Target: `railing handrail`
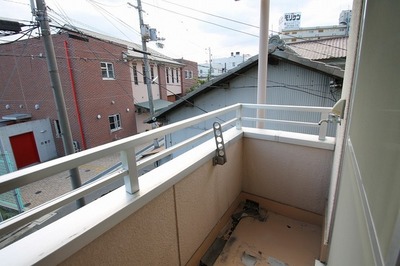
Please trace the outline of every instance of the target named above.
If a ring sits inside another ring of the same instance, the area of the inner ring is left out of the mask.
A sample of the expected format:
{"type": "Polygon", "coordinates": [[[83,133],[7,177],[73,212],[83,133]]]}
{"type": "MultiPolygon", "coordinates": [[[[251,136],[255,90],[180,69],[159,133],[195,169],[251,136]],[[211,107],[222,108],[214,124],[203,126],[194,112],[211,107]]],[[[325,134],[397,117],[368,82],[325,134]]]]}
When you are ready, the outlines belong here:
{"type": "MultiPolygon", "coordinates": [[[[0,236],[23,224],[34,220],[43,215],[79,198],[91,192],[94,188],[98,189],[107,184],[112,180],[124,177],[127,192],[133,193],[139,189],[138,182],[137,169],[150,164],[174,152],[178,149],[190,144],[211,133],[211,129],[202,133],[170,148],[159,153],[148,157],[141,162],[136,162],[135,152],[135,147],[151,142],[156,138],[160,138],[166,135],[228,113],[236,111],[236,118],[223,123],[223,127],[226,127],[242,120],[260,120],[257,118],[250,118],[242,117],[242,108],[253,109],[287,110],[307,112],[317,112],[321,113],[321,117],[327,117],[332,108],[326,107],[298,106],[280,105],[242,104],[238,103],[230,106],[187,119],[146,132],[76,153],[7,174],[0,177],[0,193],[35,182],[61,172],[66,171],[119,152],[121,153],[122,169],[117,173],[114,172],[104,179],[100,179],[91,185],[82,187],[30,210],[0,224],[0,236]]],[[[291,123],[316,127],[317,123],[293,121],[291,123]]],[[[320,139],[325,137],[326,131],[326,122],[325,126],[321,126],[321,130],[325,128],[325,132],[320,133],[320,139]]],[[[290,121],[280,121],[283,123],[290,123],[290,121]]],[[[237,129],[241,129],[238,125],[237,129]]]]}
{"type": "Polygon", "coordinates": [[[149,131],[99,146],[86,150],[49,161],[13,172],[1,176],[0,181],[0,193],[3,193],[17,187],[21,187],[59,173],[110,155],[114,154],[123,150],[133,149],[137,146],[151,142],[156,138],[163,137],[168,134],[179,130],[202,122],[214,117],[228,113],[239,108],[240,104],[236,104],[191,118],[187,119],[149,131]],[[24,180],[17,180],[19,176],[24,176],[24,180]]]}
{"type": "Polygon", "coordinates": [[[285,105],[257,104],[251,104],[243,103],[240,105],[244,108],[255,109],[260,109],[281,110],[288,110],[306,112],[310,112],[329,113],[332,109],[332,107],[328,107],[308,106],[301,106],[285,105]]]}

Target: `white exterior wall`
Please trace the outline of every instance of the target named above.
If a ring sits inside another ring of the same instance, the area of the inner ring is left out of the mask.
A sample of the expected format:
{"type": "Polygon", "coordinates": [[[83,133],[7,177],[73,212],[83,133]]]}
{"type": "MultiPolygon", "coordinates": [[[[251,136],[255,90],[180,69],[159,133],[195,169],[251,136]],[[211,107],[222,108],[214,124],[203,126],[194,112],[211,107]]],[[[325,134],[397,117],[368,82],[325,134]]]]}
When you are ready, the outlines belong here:
{"type": "MultiPolygon", "coordinates": [[[[139,103],[148,101],[148,99],[147,84],[144,84],[143,79],[143,65],[142,61],[137,61],[135,64],[137,69],[138,83],[139,84],[134,84],[134,76],[132,68],[132,64],[130,65],[131,69],[130,74],[131,72],[131,80],[133,93],[134,101],[135,103],[139,103]]],[[[152,92],[153,100],[160,99],[160,94],[158,82],[156,82],[152,84],[152,92]]],[[[158,75],[158,71],[156,66],[153,66],[154,76],[155,77],[159,76],[158,75]]]]}
{"type": "MultiPolygon", "coordinates": [[[[0,127],[0,139],[3,150],[7,152],[11,155],[13,154],[11,145],[9,137],[13,136],[18,135],[30,132],[33,132],[37,149],[41,163],[52,159],[57,158],[57,153],[53,135],[52,126],[49,119],[41,119],[7,126],[3,127],[0,127]]],[[[11,158],[15,166],[15,161],[13,156],[11,158]]]]}
{"type": "Polygon", "coordinates": [[[354,11],[364,10],[360,17],[361,20],[357,51],[349,51],[356,54],[356,63],[354,72],[350,102],[349,119],[346,123],[348,127],[348,131],[344,139],[345,150],[343,158],[337,204],[328,261],[328,265],[399,265],[400,251],[400,168],[399,164],[400,152],[400,92],[397,85],[400,54],[397,48],[400,38],[399,34],[392,34],[400,23],[400,19],[396,12],[400,9],[400,3],[395,1],[368,1],[356,0],[353,7],[354,11]],[[382,39],[386,40],[384,48],[382,48],[382,39]],[[361,5],[366,5],[362,10],[361,5]]]}
{"type": "Polygon", "coordinates": [[[167,96],[176,95],[180,95],[182,92],[182,80],[180,68],[172,67],[166,67],[166,75],[168,75],[168,79],[166,79],[166,83],[167,96]],[[173,77],[172,75],[171,71],[172,73],[173,71],[173,77]]]}
{"type": "Polygon", "coordinates": [[[301,28],[293,30],[283,30],[280,35],[281,39],[287,43],[303,41],[308,40],[315,40],[324,38],[335,37],[343,37],[348,35],[348,27],[345,25],[336,25],[332,26],[322,27],[317,27],[301,28]]]}
{"type": "MultiPolygon", "coordinates": [[[[217,58],[213,59],[212,60],[212,65],[211,63],[212,69],[211,76],[213,77],[218,76],[229,71],[230,70],[238,66],[242,63],[248,60],[251,56],[248,54],[242,54],[232,53],[230,57],[217,58]]],[[[210,65],[209,63],[206,63],[202,64],[198,64],[198,74],[199,78],[207,78],[209,73],[210,65]]]]}

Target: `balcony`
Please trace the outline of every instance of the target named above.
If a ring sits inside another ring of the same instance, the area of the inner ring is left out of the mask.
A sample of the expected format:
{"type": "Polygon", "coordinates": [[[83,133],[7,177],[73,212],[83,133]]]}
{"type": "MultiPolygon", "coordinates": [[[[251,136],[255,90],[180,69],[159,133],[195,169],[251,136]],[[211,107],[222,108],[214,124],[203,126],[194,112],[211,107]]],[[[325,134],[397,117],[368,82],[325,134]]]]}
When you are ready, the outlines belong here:
{"type": "Polygon", "coordinates": [[[335,138],[325,136],[327,128],[326,123],[298,121],[273,121],[278,122],[319,128],[319,135],[313,135],[254,128],[255,117],[244,116],[254,114],[256,109],[279,110],[320,113],[322,119],[327,119],[331,108],[267,105],[237,104],[219,110],[94,148],[2,176],[0,182],[0,193],[5,192],[119,152],[121,156],[122,167],[106,176],[8,220],[0,224],[1,236],[14,230],[119,179],[124,179],[124,185],[47,226],[0,250],[1,261],[6,265],[54,264],[71,265],[103,264],[130,265],[199,265],[200,261],[207,265],[208,261],[220,265],[239,262],[247,263],[259,262],[263,265],[285,265],[314,265],[315,260],[325,260],[324,221],[326,202],[328,194],[335,138]],[[136,162],[135,147],[199,123],[208,124],[210,129],[181,143],[136,162]],[[213,163],[216,152],[216,146],[211,126],[214,121],[221,121],[227,161],[223,165],[213,163]],[[141,176],[137,174],[140,169],[171,155],[189,145],[195,147],[141,176]],[[204,142],[198,143],[199,139],[209,138],[204,142]]]}

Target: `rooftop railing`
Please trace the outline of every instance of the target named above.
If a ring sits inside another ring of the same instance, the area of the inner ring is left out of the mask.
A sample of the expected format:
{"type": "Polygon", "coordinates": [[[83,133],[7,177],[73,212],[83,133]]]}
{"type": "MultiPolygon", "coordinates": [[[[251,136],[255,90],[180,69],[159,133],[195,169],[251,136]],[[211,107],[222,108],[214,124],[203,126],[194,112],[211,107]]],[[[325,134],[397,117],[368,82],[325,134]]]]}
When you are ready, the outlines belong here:
{"type": "Polygon", "coordinates": [[[162,138],[166,135],[206,121],[214,120],[224,115],[228,115],[233,118],[221,123],[222,128],[234,127],[238,130],[242,130],[242,122],[247,121],[254,121],[261,120],[267,122],[274,122],[319,128],[319,140],[324,141],[326,136],[327,123],[320,125],[316,122],[261,119],[243,116],[244,110],[264,109],[269,110],[283,110],[299,112],[308,112],[319,113],[321,120],[328,118],[331,108],[324,107],[291,106],[285,105],[237,104],[168,125],[140,134],[66,156],[7,174],[0,177],[0,194],[13,189],[18,188],[70,169],[76,168],[90,162],[115,154],[119,152],[122,164],[120,169],[90,183],[27,211],[0,223],[0,235],[4,235],[61,207],[77,200],[92,192],[102,188],[119,179],[124,179],[126,192],[132,194],[140,190],[138,179],[138,170],[150,165],[183,148],[214,132],[211,128],[178,144],[139,161],[136,161],[135,147],[151,142],[155,139],[162,138]]]}

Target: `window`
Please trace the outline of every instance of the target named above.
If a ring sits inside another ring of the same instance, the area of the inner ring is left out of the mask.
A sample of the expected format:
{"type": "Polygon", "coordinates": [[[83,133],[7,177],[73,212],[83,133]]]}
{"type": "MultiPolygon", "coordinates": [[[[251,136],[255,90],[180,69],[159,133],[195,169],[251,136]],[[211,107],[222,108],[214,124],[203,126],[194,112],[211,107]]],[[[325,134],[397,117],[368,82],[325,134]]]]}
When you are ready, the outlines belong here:
{"type": "Polygon", "coordinates": [[[171,75],[172,83],[176,82],[175,81],[174,76],[174,70],[172,67],[171,71],[171,75]]]}
{"type": "Polygon", "coordinates": [[[113,64],[111,63],[105,62],[101,62],[101,67],[102,75],[103,79],[113,79],[115,78],[113,64]]]}
{"type": "Polygon", "coordinates": [[[111,132],[116,131],[122,128],[121,125],[121,119],[120,114],[113,114],[115,115],[111,115],[108,117],[109,119],[110,128],[111,132]]]}
{"type": "Polygon", "coordinates": [[[143,81],[144,84],[147,84],[146,74],[145,70],[145,66],[143,65],[142,67],[143,81]]]}
{"type": "Polygon", "coordinates": [[[169,82],[169,68],[166,68],[166,78],[168,84],[169,82]]]}
{"type": "MultiPolygon", "coordinates": [[[[143,83],[146,84],[147,84],[146,74],[145,69],[145,67],[144,64],[142,68],[143,72],[143,83]]],[[[154,71],[153,66],[149,66],[150,76],[151,74],[151,80],[154,80],[154,71]]]]}
{"type": "Polygon", "coordinates": [[[153,66],[150,66],[150,70],[151,78],[152,82],[155,78],[154,75],[154,70],[153,66]]]}
{"type": "Polygon", "coordinates": [[[179,82],[179,69],[176,69],[176,78],[178,84],[179,82]]]}
{"type": "Polygon", "coordinates": [[[132,66],[133,72],[133,74],[134,84],[138,85],[138,76],[137,69],[136,65],[134,65],[132,66]]]}

